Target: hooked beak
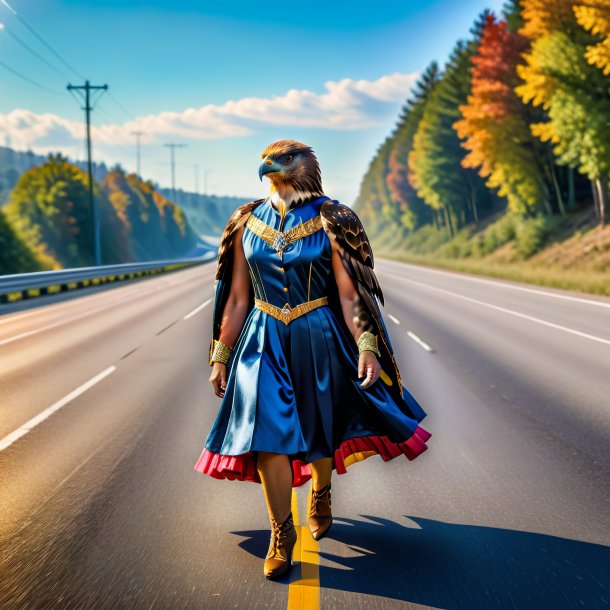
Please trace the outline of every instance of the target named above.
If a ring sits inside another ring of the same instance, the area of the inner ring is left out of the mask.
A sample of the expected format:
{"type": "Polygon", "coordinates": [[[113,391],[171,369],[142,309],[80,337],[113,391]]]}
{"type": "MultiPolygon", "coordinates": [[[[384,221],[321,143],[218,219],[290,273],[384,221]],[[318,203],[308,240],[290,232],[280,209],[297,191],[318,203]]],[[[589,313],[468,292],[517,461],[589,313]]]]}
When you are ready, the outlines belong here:
{"type": "Polygon", "coordinates": [[[259,168],[259,177],[262,182],[263,175],[271,173],[280,172],[283,168],[267,157],[262,163],[259,168]]]}

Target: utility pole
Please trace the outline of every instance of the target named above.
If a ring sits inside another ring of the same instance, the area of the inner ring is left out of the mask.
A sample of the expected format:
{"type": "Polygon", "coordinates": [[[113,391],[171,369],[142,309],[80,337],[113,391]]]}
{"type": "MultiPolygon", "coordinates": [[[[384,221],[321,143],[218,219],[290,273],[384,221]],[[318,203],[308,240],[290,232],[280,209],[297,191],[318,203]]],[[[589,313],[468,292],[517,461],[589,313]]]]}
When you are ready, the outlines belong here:
{"type": "Polygon", "coordinates": [[[194,171],[194,179],[195,194],[199,194],[199,170],[200,166],[198,164],[194,164],[196,165],[193,165],[194,171]]]}
{"type": "Polygon", "coordinates": [[[208,175],[213,172],[211,171],[213,170],[204,170],[204,195],[207,195],[208,185],[208,175]]]}
{"type": "Polygon", "coordinates": [[[172,195],[174,203],[176,202],[176,197],[175,174],[175,148],[181,148],[186,147],[186,144],[168,143],[164,145],[170,149],[171,174],[172,188],[172,195]]]}
{"type": "Polygon", "coordinates": [[[91,148],[90,114],[93,109],[91,105],[91,91],[105,91],[109,89],[107,84],[97,86],[91,85],[87,79],[85,85],[75,86],[68,84],[66,88],[70,91],[84,92],[84,100],[85,106],[81,109],[85,110],[86,120],[87,151],[88,163],[89,195],[90,206],[92,211],[93,229],[94,263],[95,267],[101,265],[100,227],[100,223],[98,207],[93,195],[93,180],[92,171],[91,148]]]}
{"type": "Polygon", "coordinates": [[[134,132],[131,132],[131,134],[136,136],[136,148],[137,170],[137,174],[141,179],[141,143],[140,139],[143,134],[143,131],[138,131],[134,132]]]}

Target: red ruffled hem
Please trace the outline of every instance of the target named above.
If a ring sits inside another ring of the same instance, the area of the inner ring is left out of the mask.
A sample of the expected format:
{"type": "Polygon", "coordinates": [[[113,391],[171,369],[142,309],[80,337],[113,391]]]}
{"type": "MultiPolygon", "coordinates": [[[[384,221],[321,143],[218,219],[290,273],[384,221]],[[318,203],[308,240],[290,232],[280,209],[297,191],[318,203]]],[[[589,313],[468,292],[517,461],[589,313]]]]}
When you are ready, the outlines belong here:
{"type": "MultiPolygon", "coordinates": [[[[333,467],[338,474],[346,474],[348,466],[355,462],[363,460],[373,455],[380,455],[384,461],[388,461],[400,455],[404,455],[411,461],[427,449],[426,442],[432,434],[419,425],[411,437],[401,443],[394,443],[386,436],[368,436],[349,439],[341,443],[340,447],[335,451],[333,467]]],[[[256,466],[255,455],[251,452],[235,456],[223,455],[204,449],[193,469],[217,479],[239,480],[260,483],[260,479],[256,466]]],[[[293,482],[292,486],[297,487],[306,483],[311,477],[311,470],[308,464],[300,460],[292,460],[293,482]]]]}

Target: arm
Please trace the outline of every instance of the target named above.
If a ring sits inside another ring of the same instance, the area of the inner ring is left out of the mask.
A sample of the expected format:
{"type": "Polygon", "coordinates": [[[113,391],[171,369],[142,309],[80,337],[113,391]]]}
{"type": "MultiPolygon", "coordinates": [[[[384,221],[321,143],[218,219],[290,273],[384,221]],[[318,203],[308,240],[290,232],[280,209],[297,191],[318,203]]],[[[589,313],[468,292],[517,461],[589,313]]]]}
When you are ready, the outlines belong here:
{"type": "MultiPolygon", "coordinates": [[[[243,251],[242,238],[244,230],[243,225],[236,232],[232,247],[233,251],[233,264],[230,291],[222,315],[219,340],[226,345],[233,348],[242,329],[248,312],[250,288],[251,282],[248,264],[243,251]]],[[[226,364],[219,362],[214,362],[210,380],[217,396],[222,397],[226,388],[227,374],[226,364]]]]}
{"type": "MultiPolygon", "coordinates": [[[[343,264],[339,250],[335,240],[332,240],[332,265],[338,290],[343,315],[348,328],[357,342],[364,329],[356,325],[354,321],[355,307],[359,298],[354,284],[343,264]]],[[[381,370],[381,366],[374,352],[366,350],[359,354],[358,377],[363,377],[366,370],[366,378],[361,384],[362,389],[368,387],[378,379],[381,370]]]]}

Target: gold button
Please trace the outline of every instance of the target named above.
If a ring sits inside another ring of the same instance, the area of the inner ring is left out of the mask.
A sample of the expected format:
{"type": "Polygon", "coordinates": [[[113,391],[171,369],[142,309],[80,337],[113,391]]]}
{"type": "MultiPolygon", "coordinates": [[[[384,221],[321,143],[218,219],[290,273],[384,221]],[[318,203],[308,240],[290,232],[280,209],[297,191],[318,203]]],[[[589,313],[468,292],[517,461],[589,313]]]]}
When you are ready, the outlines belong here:
{"type": "Polygon", "coordinates": [[[284,273],[285,273],[285,272],[284,268],[281,268],[281,272],[284,273]]]}
{"type": "Polygon", "coordinates": [[[284,291],[288,291],[288,287],[284,287],[284,291]]]}

